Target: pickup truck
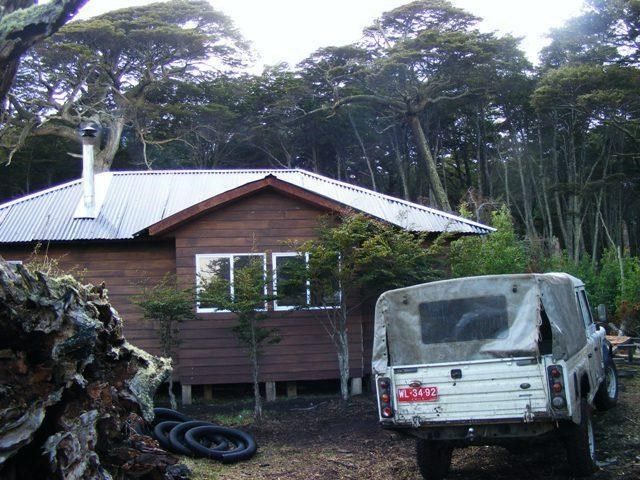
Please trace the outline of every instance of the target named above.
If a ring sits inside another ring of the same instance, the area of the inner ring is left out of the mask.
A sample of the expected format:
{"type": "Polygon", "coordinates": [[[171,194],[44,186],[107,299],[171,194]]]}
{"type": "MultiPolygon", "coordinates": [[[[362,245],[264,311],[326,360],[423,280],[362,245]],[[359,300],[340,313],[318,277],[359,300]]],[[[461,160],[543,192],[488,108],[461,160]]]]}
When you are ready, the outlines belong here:
{"type": "Polygon", "coordinates": [[[415,436],[418,466],[425,480],[440,480],[448,474],[453,450],[471,445],[498,445],[513,449],[530,445],[557,435],[565,441],[569,468],[575,476],[588,476],[596,470],[594,434],[591,416],[593,407],[604,410],[616,405],[618,394],[617,372],[603,325],[594,323],[583,282],[565,273],[481,276],[440,281],[384,292],[376,304],[372,366],[377,392],[379,420],[382,427],[415,436]]]}

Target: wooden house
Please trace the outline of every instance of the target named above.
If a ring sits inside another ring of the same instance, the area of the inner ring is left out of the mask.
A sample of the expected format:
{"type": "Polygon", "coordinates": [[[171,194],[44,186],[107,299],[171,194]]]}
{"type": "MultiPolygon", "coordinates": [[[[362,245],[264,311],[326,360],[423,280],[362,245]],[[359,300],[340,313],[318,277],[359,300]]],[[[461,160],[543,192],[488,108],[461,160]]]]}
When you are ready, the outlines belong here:
{"type": "MultiPolygon", "coordinates": [[[[437,233],[447,231],[463,234],[486,234],[492,229],[472,221],[302,170],[266,170],[186,171],[107,172],[64,184],[0,205],[0,256],[9,261],[25,261],[39,244],[39,253],[58,260],[63,268],[84,270],[84,280],[93,284],[106,283],[111,301],[124,320],[126,337],[134,344],[157,353],[157,340],[153,325],[143,319],[131,297],[140,291],[141,282],[158,282],[168,273],[176,274],[182,285],[196,285],[198,273],[212,258],[230,272],[241,256],[259,255],[268,271],[290,252],[289,240],[303,241],[314,237],[319,217],[331,212],[356,211],[411,230],[437,233]]],[[[211,385],[252,381],[247,356],[238,345],[231,328],[234,323],[233,315],[195,306],[198,318],[181,324],[175,379],[182,384],[183,394],[188,401],[192,385],[211,385]]],[[[295,310],[277,303],[269,305],[269,325],[278,329],[281,342],[268,346],[261,364],[261,378],[274,392],[275,382],[289,382],[338,378],[336,354],[330,339],[312,311],[295,310]]],[[[369,312],[360,312],[349,319],[351,375],[357,391],[359,380],[370,371],[372,316],[369,312]]]]}

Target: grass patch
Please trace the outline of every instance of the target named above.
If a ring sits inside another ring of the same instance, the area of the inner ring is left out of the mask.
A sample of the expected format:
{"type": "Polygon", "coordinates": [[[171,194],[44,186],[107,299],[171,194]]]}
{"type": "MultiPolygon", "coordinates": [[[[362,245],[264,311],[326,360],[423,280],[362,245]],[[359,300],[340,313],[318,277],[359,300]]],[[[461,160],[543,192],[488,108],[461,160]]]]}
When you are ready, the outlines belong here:
{"type": "Polygon", "coordinates": [[[186,457],[182,457],[180,462],[186,465],[192,471],[191,480],[219,480],[221,474],[225,468],[220,462],[207,459],[199,459],[186,457]]]}
{"type": "Polygon", "coordinates": [[[212,423],[223,426],[227,426],[240,427],[249,425],[253,423],[253,410],[243,409],[238,412],[217,414],[212,417],[212,423]]]}

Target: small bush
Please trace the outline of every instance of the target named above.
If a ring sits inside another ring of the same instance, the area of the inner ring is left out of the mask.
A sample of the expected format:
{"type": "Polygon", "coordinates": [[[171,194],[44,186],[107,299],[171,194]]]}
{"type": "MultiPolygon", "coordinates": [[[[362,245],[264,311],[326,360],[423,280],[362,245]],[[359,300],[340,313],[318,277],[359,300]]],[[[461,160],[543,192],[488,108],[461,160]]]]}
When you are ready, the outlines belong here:
{"type": "Polygon", "coordinates": [[[529,260],[528,252],[525,243],[519,239],[515,232],[511,216],[506,206],[492,213],[492,225],[497,231],[484,236],[463,237],[451,243],[450,252],[451,271],[454,277],[497,274],[520,273],[527,271],[529,260]]]}

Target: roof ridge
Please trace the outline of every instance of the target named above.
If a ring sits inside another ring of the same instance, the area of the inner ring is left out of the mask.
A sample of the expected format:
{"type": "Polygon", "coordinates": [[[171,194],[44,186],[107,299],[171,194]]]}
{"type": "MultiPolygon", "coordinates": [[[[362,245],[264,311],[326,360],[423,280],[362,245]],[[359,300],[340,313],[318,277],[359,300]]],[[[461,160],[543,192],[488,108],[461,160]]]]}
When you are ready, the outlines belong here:
{"type": "Polygon", "coordinates": [[[314,177],[322,181],[334,183],[372,195],[378,196],[390,201],[405,205],[409,207],[421,209],[433,214],[445,217],[455,221],[459,221],[479,227],[494,230],[494,228],[452,213],[446,212],[423,205],[402,199],[363,187],[338,180],[301,169],[295,169],[295,170],[307,175],[314,177]]]}
{"type": "Polygon", "coordinates": [[[212,173],[216,174],[229,173],[250,173],[273,172],[295,172],[297,169],[165,169],[161,170],[135,170],[103,172],[104,173],[111,173],[115,175],[132,175],[173,174],[171,175],[180,174],[189,174],[212,173]]]}

